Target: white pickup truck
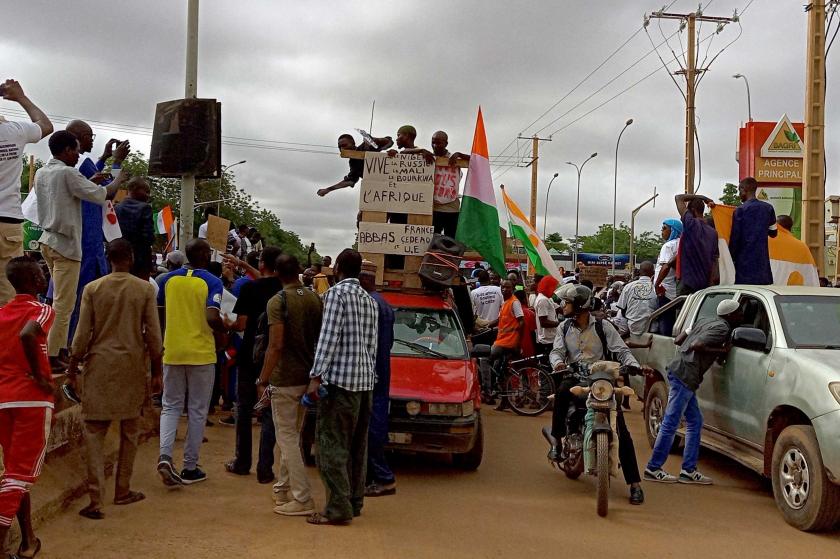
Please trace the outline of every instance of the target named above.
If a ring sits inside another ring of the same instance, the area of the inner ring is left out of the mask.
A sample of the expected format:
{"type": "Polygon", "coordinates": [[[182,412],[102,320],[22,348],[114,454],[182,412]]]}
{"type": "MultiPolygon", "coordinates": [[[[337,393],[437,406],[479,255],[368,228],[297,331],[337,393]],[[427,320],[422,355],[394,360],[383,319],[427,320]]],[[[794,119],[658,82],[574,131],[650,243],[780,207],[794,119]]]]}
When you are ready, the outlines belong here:
{"type": "Polygon", "coordinates": [[[706,374],[696,395],[705,421],[701,445],[727,456],[771,479],[775,500],[786,521],[799,529],[811,531],[831,529],[840,525],[840,289],[821,288],[729,285],[711,287],[687,297],[679,297],[651,317],[651,325],[666,308],[679,307],[679,313],[672,335],[643,334],[642,341],[652,336],[651,347],[632,350],[640,363],[655,369],[652,377],[634,377],[632,386],[644,404],[645,425],[649,443],[653,446],[668,399],[667,368],[675,356],[674,337],[692,326],[699,318],[714,315],[719,301],[734,297],[741,305],[745,320],[732,334],[733,347],[722,366],[716,362],[706,374]]]}

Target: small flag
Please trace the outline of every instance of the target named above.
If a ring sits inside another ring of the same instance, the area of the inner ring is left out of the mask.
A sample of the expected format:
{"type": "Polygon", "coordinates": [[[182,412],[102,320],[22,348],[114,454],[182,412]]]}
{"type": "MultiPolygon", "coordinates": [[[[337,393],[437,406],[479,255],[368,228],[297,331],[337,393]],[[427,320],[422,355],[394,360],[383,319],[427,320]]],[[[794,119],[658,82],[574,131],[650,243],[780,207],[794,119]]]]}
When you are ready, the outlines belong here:
{"type": "Polygon", "coordinates": [[[550,275],[559,280],[563,279],[556,264],[549,253],[546,247],[522,211],[508,195],[506,190],[502,188],[503,200],[509,214],[509,235],[521,242],[536,273],[545,276],[550,275]]]}
{"type": "Polygon", "coordinates": [[[166,235],[171,237],[172,233],[172,226],[174,222],[173,214],[170,206],[165,206],[160,211],[155,214],[155,228],[157,234],[166,235]]]}
{"type": "MultiPolygon", "coordinates": [[[[778,235],[774,238],[768,238],[768,244],[770,263],[774,285],[792,285],[819,286],[819,279],[816,264],[806,244],[782,227],[777,227],[778,235]]],[[[735,207],[718,204],[711,211],[719,239],[719,259],[720,281],[721,285],[734,284],[735,278],[735,270],[734,263],[728,248],[728,243],[731,233],[735,207]]]]}
{"type": "Polygon", "coordinates": [[[468,171],[463,194],[461,207],[456,235],[456,239],[481,254],[496,272],[503,275],[505,271],[505,262],[499,226],[499,220],[489,161],[489,154],[481,109],[479,108],[468,171]]]}
{"type": "Polygon", "coordinates": [[[109,242],[122,236],[121,230],[112,200],[107,200],[105,205],[102,206],[102,227],[104,236],[106,241],[109,242]]]}

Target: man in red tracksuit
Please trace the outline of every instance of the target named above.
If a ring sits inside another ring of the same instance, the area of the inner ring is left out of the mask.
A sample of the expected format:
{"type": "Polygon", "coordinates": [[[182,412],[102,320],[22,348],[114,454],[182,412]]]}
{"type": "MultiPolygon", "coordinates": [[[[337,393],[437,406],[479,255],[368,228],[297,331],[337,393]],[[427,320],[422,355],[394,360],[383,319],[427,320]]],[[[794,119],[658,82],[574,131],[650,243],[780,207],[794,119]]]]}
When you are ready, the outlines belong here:
{"type": "Polygon", "coordinates": [[[5,471],[0,478],[0,543],[4,542],[13,518],[17,515],[21,528],[22,542],[17,555],[31,557],[40,549],[40,542],[33,533],[30,515],[29,490],[39,476],[44,462],[54,406],[53,389],[47,352],[47,334],[54,321],[54,311],[50,306],[40,303],[35,296],[46,289],[46,280],[40,266],[32,258],[24,256],[11,259],[4,272],[17,294],[12,300],[0,309],[0,424],[0,446],[3,450],[5,471]]]}

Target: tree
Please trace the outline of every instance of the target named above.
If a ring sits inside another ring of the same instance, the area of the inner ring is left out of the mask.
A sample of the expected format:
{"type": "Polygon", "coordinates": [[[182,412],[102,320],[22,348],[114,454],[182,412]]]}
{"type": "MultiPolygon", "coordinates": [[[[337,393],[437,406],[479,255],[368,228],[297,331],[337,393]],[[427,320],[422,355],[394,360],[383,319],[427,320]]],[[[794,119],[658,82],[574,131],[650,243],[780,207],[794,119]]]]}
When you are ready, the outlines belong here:
{"type": "MultiPolygon", "coordinates": [[[[594,234],[580,237],[581,247],[579,252],[585,252],[601,254],[612,254],[612,246],[613,228],[611,224],[602,224],[594,234]]],[[[634,244],[634,249],[636,261],[654,259],[658,256],[662,243],[660,237],[653,232],[645,231],[635,237],[634,244]]],[[[616,254],[629,254],[630,228],[622,222],[616,232],[616,254]]]]}
{"type": "MultiPolygon", "coordinates": [[[[199,226],[203,219],[203,209],[208,206],[219,206],[219,216],[228,219],[235,225],[246,224],[257,229],[263,237],[268,245],[276,246],[297,257],[301,262],[305,262],[307,251],[296,233],[283,229],[279,217],[271,211],[260,207],[259,203],[242,189],[237,187],[234,174],[230,172],[224,172],[222,178],[198,180],[196,184],[195,201],[197,205],[206,202],[194,210],[194,234],[196,234],[199,226]],[[213,205],[214,200],[223,200],[213,205]]],[[[179,179],[153,177],[146,177],[152,188],[152,205],[155,212],[168,205],[175,209],[179,208],[181,191],[179,179]]],[[[148,176],[148,162],[143,154],[133,152],[123,163],[123,168],[133,176],[148,176]]]]}
{"type": "MultiPolygon", "coordinates": [[[[21,193],[28,193],[29,189],[29,156],[23,156],[23,167],[21,175],[21,193]]],[[[40,168],[46,164],[41,160],[36,158],[34,161],[34,167],[35,171],[40,168]]]]}
{"type": "Polygon", "coordinates": [[[572,250],[571,244],[565,241],[559,233],[555,232],[550,234],[545,238],[545,242],[546,248],[550,250],[554,249],[562,253],[568,253],[572,250]]]}
{"type": "Polygon", "coordinates": [[[726,183],[723,189],[723,194],[719,199],[721,203],[728,205],[735,206],[740,206],[742,203],[738,194],[738,189],[737,185],[730,183],[726,183]]]}

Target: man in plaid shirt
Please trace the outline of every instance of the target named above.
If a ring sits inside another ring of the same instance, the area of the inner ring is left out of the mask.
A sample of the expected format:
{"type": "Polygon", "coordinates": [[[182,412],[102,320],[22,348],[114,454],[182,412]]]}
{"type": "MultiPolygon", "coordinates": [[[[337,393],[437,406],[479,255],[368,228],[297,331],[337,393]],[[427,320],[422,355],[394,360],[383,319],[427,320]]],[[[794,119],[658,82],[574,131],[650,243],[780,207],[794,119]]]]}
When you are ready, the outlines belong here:
{"type": "Polygon", "coordinates": [[[338,281],[324,296],[324,315],[307,393],[311,400],[318,400],[317,429],[320,473],[329,497],[323,513],[311,515],[307,521],[313,524],[346,524],[361,513],[365,491],[366,471],[367,437],[372,403],[372,392],[376,379],[375,367],[377,340],[378,308],[376,303],[361,286],[358,279],[362,264],[362,257],[356,250],[346,249],[336,258],[335,275],[338,281]]]}

